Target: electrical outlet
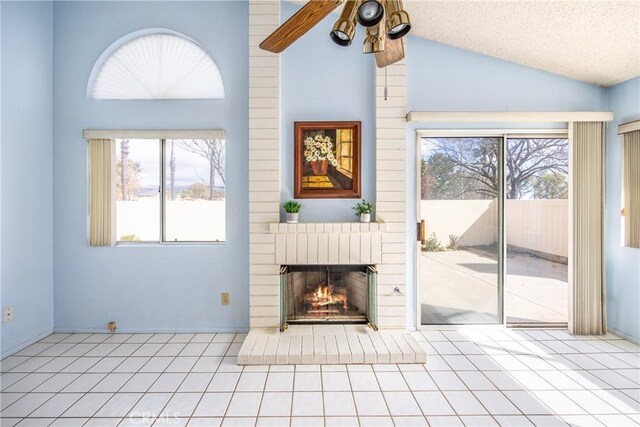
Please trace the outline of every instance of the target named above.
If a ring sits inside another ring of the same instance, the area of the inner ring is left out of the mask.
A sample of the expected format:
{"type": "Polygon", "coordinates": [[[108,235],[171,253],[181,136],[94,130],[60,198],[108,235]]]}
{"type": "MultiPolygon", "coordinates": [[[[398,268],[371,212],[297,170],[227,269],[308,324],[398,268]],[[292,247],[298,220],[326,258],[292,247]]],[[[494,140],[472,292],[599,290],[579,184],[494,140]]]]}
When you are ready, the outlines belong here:
{"type": "Polygon", "coordinates": [[[3,323],[11,322],[14,318],[14,307],[12,306],[8,306],[3,309],[3,323]]]}
{"type": "Polygon", "coordinates": [[[229,305],[230,303],[230,297],[229,293],[224,292],[226,293],[221,293],[221,304],[224,305],[229,305]]]}

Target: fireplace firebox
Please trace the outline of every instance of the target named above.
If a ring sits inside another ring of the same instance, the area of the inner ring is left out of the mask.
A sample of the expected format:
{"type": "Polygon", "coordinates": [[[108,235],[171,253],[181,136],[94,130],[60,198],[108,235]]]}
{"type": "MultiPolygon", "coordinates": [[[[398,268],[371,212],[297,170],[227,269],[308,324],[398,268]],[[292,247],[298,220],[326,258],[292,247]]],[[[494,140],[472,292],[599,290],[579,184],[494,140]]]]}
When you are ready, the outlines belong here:
{"type": "Polygon", "coordinates": [[[285,330],[288,324],[304,323],[309,324],[329,323],[348,324],[368,324],[377,331],[376,321],[377,315],[377,273],[374,265],[287,265],[280,268],[281,323],[281,331],[285,330]]]}

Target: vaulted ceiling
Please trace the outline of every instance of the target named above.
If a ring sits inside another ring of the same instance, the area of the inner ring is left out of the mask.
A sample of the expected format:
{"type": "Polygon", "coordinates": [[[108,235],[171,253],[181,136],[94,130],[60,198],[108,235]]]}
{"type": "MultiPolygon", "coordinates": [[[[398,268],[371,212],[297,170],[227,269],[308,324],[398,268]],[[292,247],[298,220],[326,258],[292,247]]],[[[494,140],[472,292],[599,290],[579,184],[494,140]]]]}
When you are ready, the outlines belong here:
{"type": "Polygon", "coordinates": [[[555,73],[579,80],[603,86],[610,86],[640,75],[640,0],[405,0],[404,4],[411,17],[413,26],[411,34],[430,40],[555,73]]]}
{"type": "Polygon", "coordinates": [[[432,40],[603,86],[609,86],[640,75],[640,1],[590,1],[586,0],[552,1],[539,0],[532,1],[505,0],[501,1],[406,1],[406,7],[413,21],[413,34],[432,40]]]}

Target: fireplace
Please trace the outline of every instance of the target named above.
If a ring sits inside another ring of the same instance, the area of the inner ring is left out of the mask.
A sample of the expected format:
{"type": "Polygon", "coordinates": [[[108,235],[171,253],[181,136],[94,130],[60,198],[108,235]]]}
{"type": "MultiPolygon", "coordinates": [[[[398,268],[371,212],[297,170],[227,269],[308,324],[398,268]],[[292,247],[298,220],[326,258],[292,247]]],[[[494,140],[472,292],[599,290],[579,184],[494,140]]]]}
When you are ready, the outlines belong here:
{"type": "Polygon", "coordinates": [[[289,265],[282,266],[280,272],[281,294],[281,331],[285,330],[288,324],[324,324],[328,323],[349,324],[368,324],[376,330],[377,304],[376,292],[377,280],[377,275],[375,267],[371,265],[289,265]]]}

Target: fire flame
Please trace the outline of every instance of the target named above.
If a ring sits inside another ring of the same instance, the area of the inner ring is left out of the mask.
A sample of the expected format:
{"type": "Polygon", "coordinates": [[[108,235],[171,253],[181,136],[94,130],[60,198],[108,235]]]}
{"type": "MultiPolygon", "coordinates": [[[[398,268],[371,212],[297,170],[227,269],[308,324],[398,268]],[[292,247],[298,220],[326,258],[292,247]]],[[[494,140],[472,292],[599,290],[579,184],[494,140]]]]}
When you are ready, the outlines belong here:
{"type": "Polygon", "coordinates": [[[348,309],[347,299],[346,295],[342,294],[334,294],[332,291],[332,286],[325,284],[319,284],[315,291],[310,294],[307,298],[307,301],[314,307],[321,307],[334,304],[341,304],[345,310],[348,309]]]}

